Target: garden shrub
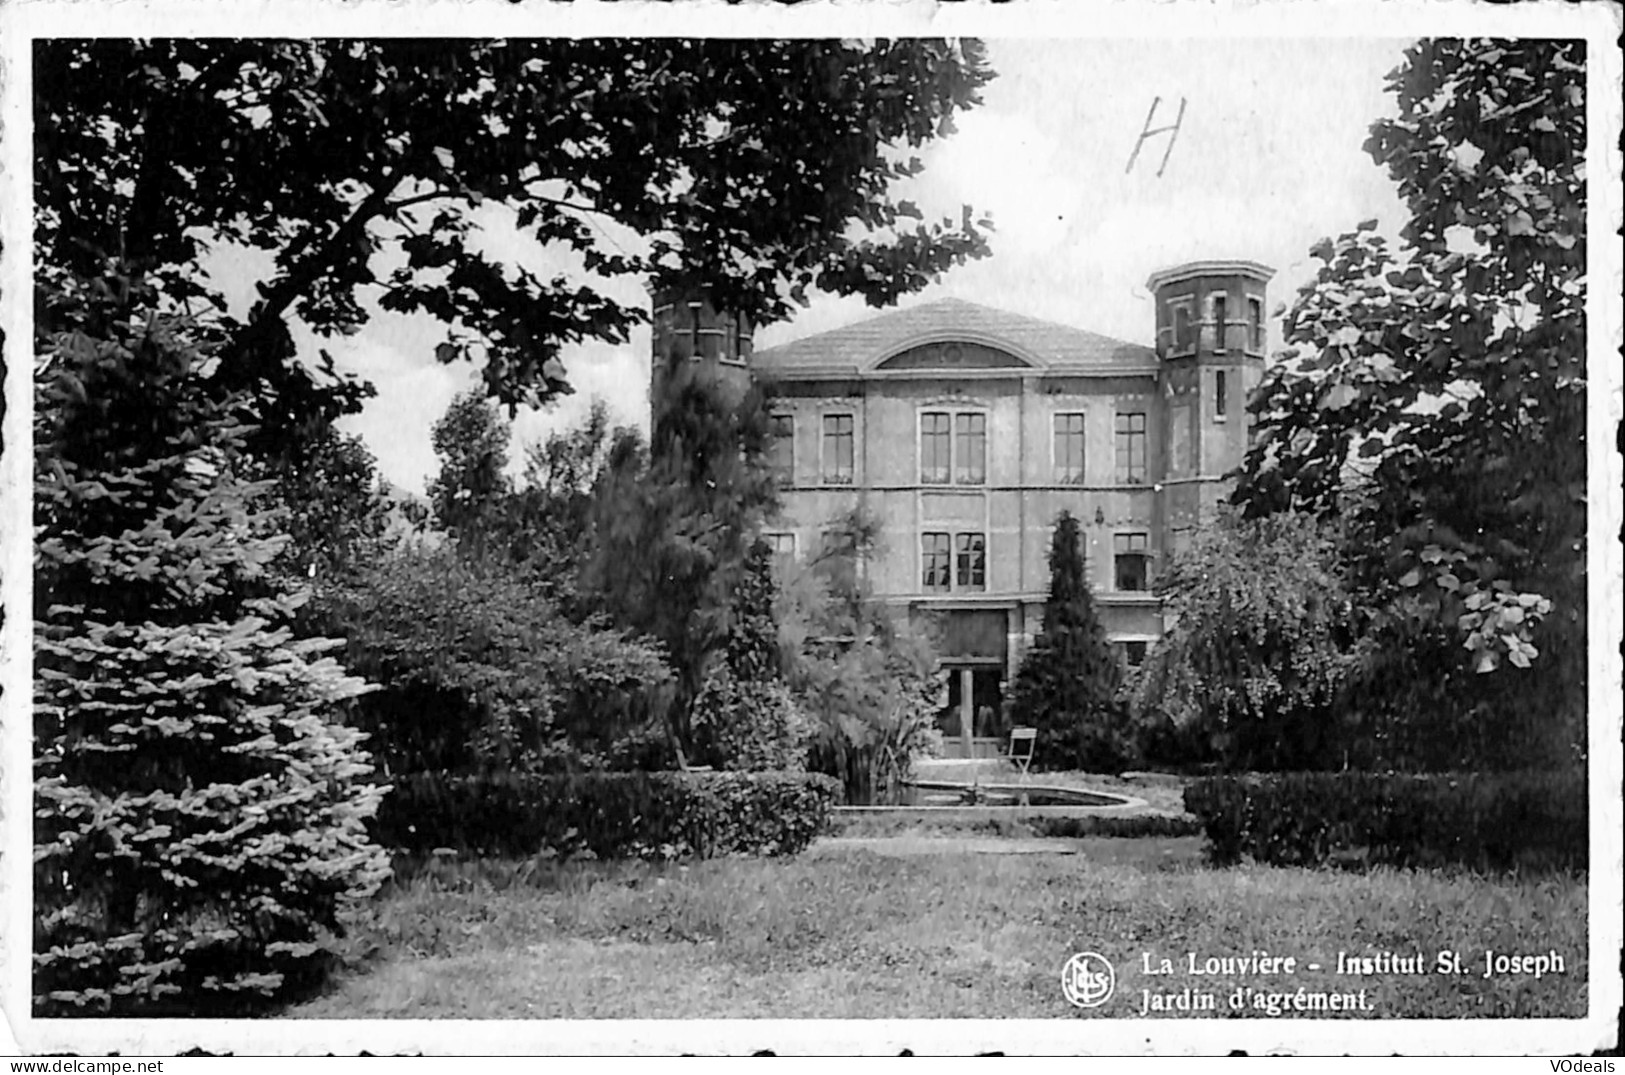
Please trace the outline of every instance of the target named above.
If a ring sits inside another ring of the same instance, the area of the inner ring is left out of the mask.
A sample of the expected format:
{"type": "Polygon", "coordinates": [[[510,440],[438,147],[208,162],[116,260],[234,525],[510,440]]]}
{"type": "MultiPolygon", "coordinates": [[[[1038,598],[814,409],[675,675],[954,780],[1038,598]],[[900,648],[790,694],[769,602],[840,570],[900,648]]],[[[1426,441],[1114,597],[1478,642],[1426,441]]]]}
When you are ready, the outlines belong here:
{"type": "Polygon", "coordinates": [[[567,857],[589,852],[600,858],[794,854],[804,849],[824,830],[839,787],[830,777],[804,773],[744,773],[654,772],[551,775],[516,773],[478,774],[418,773],[399,778],[374,821],[374,837],[385,846],[421,854],[443,848],[471,855],[524,856],[546,853],[567,857]]]}
{"type": "Polygon", "coordinates": [[[777,587],[773,577],[771,551],[760,539],[747,552],[744,575],[736,585],[730,602],[730,624],[720,659],[714,662],[693,704],[689,720],[694,763],[729,770],[792,771],[804,770],[812,725],[782,677],[783,662],[773,608],[777,587]]]}
{"type": "Polygon", "coordinates": [[[1370,647],[1361,634],[1370,615],[1348,581],[1341,535],[1335,524],[1284,511],[1256,520],[1225,509],[1172,558],[1156,586],[1171,625],[1131,680],[1148,761],[1162,765],[1214,760],[1227,772],[1338,770],[1359,762],[1356,707],[1349,703],[1350,685],[1370,647]]]}
{"type": "Polygon", "coordinates": [[[778,601],[779,642],[789,682],[813,726],[807,767],[839,780],[847,805],[897,803],[918,759],[940,753],[936,624],[928,617],[897,616],[875,597],[859,566],[864,560],[880,555],[878,519],[861,507],[834,520],[827,546],[810,565],[788,567],[778,601]]]}
{"type": "Polygon", "coordinates": [[[1103,815],[1086,815],[1074,817],[1037,816],[1026,819],[1037,836],[1052,838],[1108,837],[1128,839],[1186,837],[1199,835],[1203,832],[1201,822],[1193,817],[1169,814],[1134,814],[1125,816],[1103,815]]]}
{"type": "Polygon", "coordinates": [[[498,561],[479,564],[446,547],[401,549],[328,588],[319,596],[315,626],[346,639],[346,664],[385,686],[351,706],[351,722],[372,736],[371,746],[387,772],[610,768],[644,755],[650,738],[660,738],[671,678],[658,647],[595,622],[573,623],[511,566],[498,561]]]}
{"type": "Polygon", "coordinates": [[[695,762],[729,770],[793,772],[804,770],[811,732],[810,723],[787,686],[779,679],[741,680],[726,663],[713,670],[695,701],[691,722],[696,751],[695,762]]]}
{"type": "Polygon", "coordinates": [[[1522,867],[1585,869],[1588,858],[1587,800],[1583,773],[1543,772],[1443,774],[1304,773],[1210,777],[1194,781],[1185,791],[1185,808],[1202,820],[1213,862],[1230,865],[1245,855],[1259,862],[1281,865],[1318,865],[1332,863],[1425,867],[1449,864],[1494,870],[1522,867]]]}

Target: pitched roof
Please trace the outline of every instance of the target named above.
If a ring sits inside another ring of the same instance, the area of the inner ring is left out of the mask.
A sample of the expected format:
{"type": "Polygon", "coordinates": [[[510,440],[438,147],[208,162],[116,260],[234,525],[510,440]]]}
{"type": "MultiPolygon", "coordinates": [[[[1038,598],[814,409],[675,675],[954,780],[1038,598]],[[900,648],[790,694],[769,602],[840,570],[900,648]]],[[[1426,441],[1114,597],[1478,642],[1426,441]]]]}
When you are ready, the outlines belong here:
{"type": "Polygon", "coordinates": [[[1037,369],[1073,373],[1118,374],[1150,373],[1158,367],[1154,349],[1062,325],[953,298],[948,298],[905,309],[888,312],[855,324],[754,352],[753,363],[764,374],[795,377],[853,374],[870,370],[876,363],[917,345],[950,340],[977,342],[1003,349],[1032,363],[1037,369]]]}

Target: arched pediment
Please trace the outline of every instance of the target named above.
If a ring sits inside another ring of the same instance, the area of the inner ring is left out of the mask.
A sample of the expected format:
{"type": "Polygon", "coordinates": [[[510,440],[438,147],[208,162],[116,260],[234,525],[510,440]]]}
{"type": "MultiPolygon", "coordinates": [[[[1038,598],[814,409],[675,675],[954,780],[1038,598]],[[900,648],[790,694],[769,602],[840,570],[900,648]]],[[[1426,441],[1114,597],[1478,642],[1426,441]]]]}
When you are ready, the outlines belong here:
{"type": "Polygon", "coordinates": [[[1033,369],[1037,364],[995,344],[957,338],[915,342],[882,359],[873,368],[879,371],[942,369],[946,370],[1033,369]]]}

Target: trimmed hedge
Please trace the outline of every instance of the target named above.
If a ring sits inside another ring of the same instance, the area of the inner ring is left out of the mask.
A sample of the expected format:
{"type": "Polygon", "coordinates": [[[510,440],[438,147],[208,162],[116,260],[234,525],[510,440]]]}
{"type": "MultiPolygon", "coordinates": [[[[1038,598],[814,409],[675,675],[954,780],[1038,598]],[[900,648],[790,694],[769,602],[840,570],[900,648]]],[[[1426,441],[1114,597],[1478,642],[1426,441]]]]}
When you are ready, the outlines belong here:
{"type": "Polygon", "coordinates": [[[1588,811],[1584,775],[1565,772],[1533,772],[1425,775],[1340,772],[1206,777],[1190,784],[1183,795],[1186,809],[1201,819],[1215,864],[1233,864],[1246,855],[1258,862],[1279,865],[1377,865],[1427,867],[1449,864],[1491,870],[1517,868],[1586,869],[1588,864],[1588,811]]]}
{"type": "Polygon", "coordinates": [[[1147,813],[1126,815],[1085,815],[1073,817],[1059,817],[1039,816],[1026,819],[1038,836],[1060,838],[1107,837],[1124,839],[1189,837],[1203,834],[1202,825],[1196,818],[1182,815],[1147,813]]]}
{"type": "Polygon", "coordinates": [[[378,843],[406,852],[428,853],[445,847],[465,855],[526,856],[549,852],[564,858],[588,852],[600,858],[646,858],[707,857],[730,854],[785,855],[801,852],[826,828],[839,785],[822,774],[755,772],[645,772],[550,775],[515,773],[468,775],[428,772],[392,778],[394,789],[379,807],[372,834],[378,843]]]}

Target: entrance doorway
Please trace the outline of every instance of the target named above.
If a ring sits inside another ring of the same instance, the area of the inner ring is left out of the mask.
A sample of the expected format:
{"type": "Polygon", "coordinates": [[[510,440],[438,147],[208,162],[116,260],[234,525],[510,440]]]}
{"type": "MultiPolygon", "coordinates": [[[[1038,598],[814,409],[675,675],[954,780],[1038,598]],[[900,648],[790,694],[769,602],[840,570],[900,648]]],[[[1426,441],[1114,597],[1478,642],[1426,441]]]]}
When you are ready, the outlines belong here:
{"type": "Polygon", "coordinates": [[[946,701],[936,721],[944,737],[944,754],[950,758],[995,757],[1002,752],[1003,739],[1006,733],[1002,713],[1003,669],[997,665],[984,663],[958,663],[944,665],[943,672],[947,679],[946,701]]]}

